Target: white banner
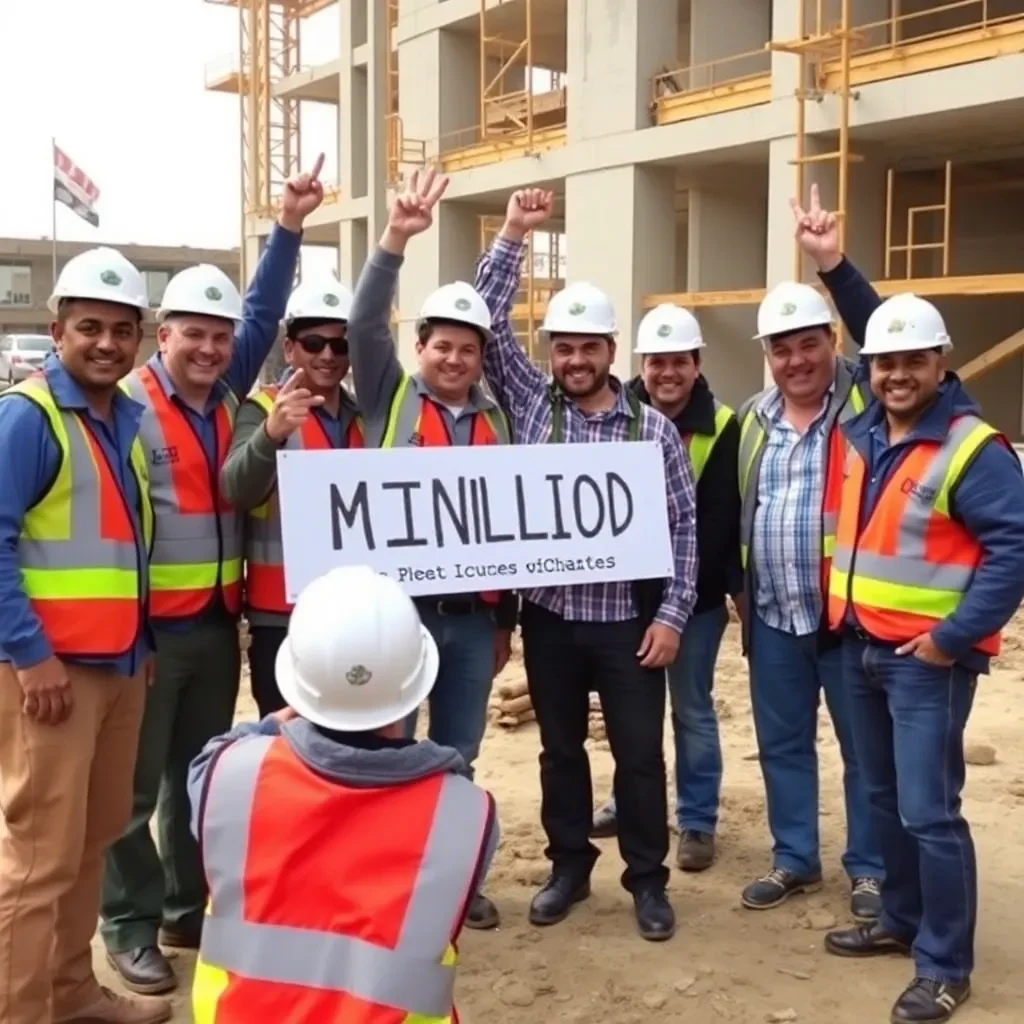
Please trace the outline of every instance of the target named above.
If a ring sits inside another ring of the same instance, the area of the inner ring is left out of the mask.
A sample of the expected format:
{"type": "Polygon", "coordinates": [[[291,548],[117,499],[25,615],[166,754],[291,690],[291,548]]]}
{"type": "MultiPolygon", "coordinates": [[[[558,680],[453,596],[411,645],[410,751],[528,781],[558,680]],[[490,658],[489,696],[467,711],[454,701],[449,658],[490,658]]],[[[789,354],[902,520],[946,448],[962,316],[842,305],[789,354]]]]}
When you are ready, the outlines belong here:
{"type": "Polygon", "coordinates": [[[335,566],[364,563],[399,581],[412,596],[668,577],[673,573],[662,455],[656,442],[431,448],[282,451],[277,455],[287,596],[291,602],[308,582],[335,566]]]}

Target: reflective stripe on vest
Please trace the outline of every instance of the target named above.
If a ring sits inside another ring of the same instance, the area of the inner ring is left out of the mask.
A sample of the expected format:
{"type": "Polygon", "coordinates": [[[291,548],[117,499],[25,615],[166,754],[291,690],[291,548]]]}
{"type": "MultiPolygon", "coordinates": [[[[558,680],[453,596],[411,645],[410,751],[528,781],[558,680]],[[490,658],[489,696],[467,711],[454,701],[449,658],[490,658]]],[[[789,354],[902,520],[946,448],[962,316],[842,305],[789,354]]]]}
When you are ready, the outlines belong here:
{"type": "Polygon", "coordinates": [[[8,389],[5,395],[21,395],[35,403],[45,415],[52,438],[60,451],[60,465],[48,490],[24,515],[17,550],[23,588],[55,653],[67,657],[117,657],[132,650],[143,623],[145,581],[139,569],[145,566],[145,551],[153,541],[153,517],[144,449],[136,437],[128,456],[138,490],[143,538],[137,537],[123,490],[85,416],[57,406],[42,373],[8,389]]]}
{"type": "MultiPolygon", "coordinates": [[[[274,614],[289,615],[293,606],[286,599],[280,511],[276,485],[264,503],[250,511],[246,520],[245,539],[246,564],[245,571],[245,605],[250,610],[274,614]]],[[[300,429],[292,433],[282,447],[288,450],[320,450],[333,449],[334,445],[317,416],[311,414],[300,429]]],[[[269,415],[278,391],[278,386],[269,386],[252,393],[248,399],[269,415]]],[[[361,421],[354,417],[347,428],[345,448],[360,448],[364,447],[361,421]]]]}
{"type": "MultiPolygon", "coordinates": [[[[859,527],[866,470],[864,460],[852,445],[848,449],[836,545],[829,584],[829,624],[833,630],[841,629],[850,605],[857,622],[869,635],[883,642],[903,643],[925,632],[955,612],[970,585],[983,554],[980,543],[950,515],[950,495],[978,450],[994,436],[1009,447],[1009,443],[992,427],[972,414],[956,419],[942,444],[920,442],[912,446],[885,484],[865,525],[859,527]]],[[[1001,636],[997,633],[978,644],[978,649],[989,656],[999,654],[1001,636]]]]}
{"type": "Polygon", "coordinates": [[[144,365],[121,383],[129,395],[146,407],[139,434],[149,459],[152,497],[157,521],[155,540],[150,562],[151,614],[156,619],[188,619],[206,610],[220,588],[226,608],[234,615],[241,608],[242,520],[220,494],[219,475],[228,450],[238,401],[228,388],[214,415],[216,459],[212,469],[202,442],[183,411],[166,394],[154,370],[144,365]]]}
{"type": "MultiPolygon", "coordinates": [[[[859,386],[854,384],[831,429],[825,451],[825,479],[822,496],[821,523],[821,537],[822,545],[820,575],[822,595],[826,595],[831,559],[835,544],[835,537],[842,484],[846,444],[839,426],[865,410],[865,400],[859,386]]],[[[744,413],[740,428],[739,455],[739,484],[745,513],[756,506],[758,482],[752,472],[756,459],[766,439],[766,434],[755,412],[756,402],[744,413]]],[[[741,547],[741,560],[743,568],[747,567],[749,552],[745,537],[741,547]]]]}
{"type": "Polygon", "coordinates": [[[478,874],[492,811],[488,795],[462,777],[445,773],[401,785],[376,788],[342,786],[306,768],[282,737],[249,736],[225,748],[210,770],[200,824],[203,861],[211,893],[192,995],[196,1024],[249,1024],[257,1020],[375,1021],[444,1022],[452,1017],[456,958],[454,947],[478,874]],[[302,875],[301,886],[285,881],[290,871],[302,875]],[[385,1016],[389,1008],[410,1016],[385,1016]]]}
{"type": "MultiPolygon", "coordinates": [[[[440,411],[432,400],[419,394],[411,377],[406,375],[400,384],[392,401],[386,426],[380,448],[450,446],[452,442],[440,411]]],[[[497,406],[474,413],[470,442],[472,445],[491,444],[510,444],[511,434],[505,414],[497,406]]]]}
{"type": "Polygon", "coordinates": [[[731,408],[714,399],[714,435],[692,433],[684,436],[684,442],[688,450],[690,460],[696,482],[699,482],[712,452],[723,431],[735,414],[731,408]]]}

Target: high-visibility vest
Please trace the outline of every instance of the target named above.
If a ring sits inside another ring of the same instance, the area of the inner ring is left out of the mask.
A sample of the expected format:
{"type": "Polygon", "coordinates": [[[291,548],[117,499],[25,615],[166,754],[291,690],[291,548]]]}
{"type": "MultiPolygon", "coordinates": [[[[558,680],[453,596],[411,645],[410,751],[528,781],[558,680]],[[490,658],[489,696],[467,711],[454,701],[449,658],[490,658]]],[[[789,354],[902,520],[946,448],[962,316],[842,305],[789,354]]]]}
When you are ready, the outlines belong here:
{"type": "Polygon", "coordinates": [[[735,414],[730,407],[714,399],[714,431],[712,435],[692,433],[682,435],[683,442],[687,448],[696,483],[699,482],[713,450],[727,425],[735,414]]]}
{"type": "Polygon", "coordinates": [[[228,388],[214,413],[216,459],[212,469],[203,444],[184,412],[166,394],[154,370],[144,365],[121,383],[129,395],[146,407],[139,433],[150,460],[151,493],[156,517],[155,539],[150,564],[150,614],[157,619],[190,619],[206,610],[219,590],[229,614],[237,614],[241,609],[242,520],[221,495],[219,477],[229,447],[238,400],[228,388]]]}
{"type": "MultiPolygon", "coordinates": [[[[275,485],[264,503],[249,511],[245,530],[245,605],[249,610],[288,616],[294,606],[286,600],[280,508],[275,485]]],[[[300,429],[293,432],[282,447],[288,450],[328,450],[335,447],[316,415],[310,415],[300,429]]],[[[247,398],[269,415],[279,389],[277,385],[260,388],[247,398]]],[[[361,422],[354,417],[348,427],[344,448],[364,448],[364,442],[361,422]]]]}
{"type": "Polygon", "coordinates": [[[44,375],[39,373],[6,391],[5,396],[21,395],[35,403],[45,415],[50,434],[60,450],[60,465],[47,491],[24,515],[17,550],[23,588],[56,655],[64,657],[114,658],[131,652],[143,628],[145,605],[147,553],[153,539],[153,516],[144,448],[136,437],[128,458],[137,485],[142,538],[137,537],[125,494],[86,415],[57,406],[44,375]]]}
{"type": "MultiPolygon", "coordinates": [[[[832,556],[835,546],[837,521],[841,495],[846,444],[840,426],[864,410],[866,401],[859,385],[853,385],[849,392],[849,396],[831,420],[825,451],[825,480],[823,490],[821,512],[821,555],[819,576],[822,597],[826,597],[832,556]]],[[[739,454],[739,484],[743,502],[744,534],[741,545],[741,563],[746,570],[749,555],[748,538],[752,533],[754,510],[757,504],[757,491],[759,483],[760,454],[766,439],[766,432],[756,414],[756,399],[741,411],[739,454]]]]}
{"type": "MultiPolygon", "coordinates": [[[[860,524],[866,469],[865,461],[851,444],[848,449],[828,596],[830,629],[840,630],[850,608],[858,624],[871,636],[880,641],[900,644],[928,631],[955,612],[968,589],[984,554],[980,543],[950,513],[950,496],[978,450],[994,437],[1013,451],[1008,441],[992,427],[974,415],[956,418],[942,443],[920,441],[912,446],[885,484],[866,523],[860,524]]],[[[997,633],[981,641],[976,649],[992,657],[999,653],[1002,637],[997,633]]]]}
{"type": "Polygon", "coordinates": [[[393,786],[347,786],[307,768],[282,737],[252,736],[223,747],[211,766],[200,808],[199,835],[210,896],[192,990],[194,1024],[253,1024],[258,1021],[361,1024],[438,1024],[457,1021],[453,1005],[457,938],[476,887],[495,811],[490,795],[463,777],[446,772],[393,786]]]}

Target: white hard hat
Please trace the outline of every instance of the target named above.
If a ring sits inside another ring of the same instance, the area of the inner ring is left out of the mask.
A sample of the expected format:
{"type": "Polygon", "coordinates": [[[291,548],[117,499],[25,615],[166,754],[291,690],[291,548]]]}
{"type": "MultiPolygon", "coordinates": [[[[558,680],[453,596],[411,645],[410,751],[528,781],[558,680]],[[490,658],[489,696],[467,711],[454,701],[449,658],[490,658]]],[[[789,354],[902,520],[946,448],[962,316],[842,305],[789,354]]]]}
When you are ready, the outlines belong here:
{"type": "Polygon", "coordinates": [[[866,326],[864,343],[860,354],[867,356],[887,353],[906,352],[939,348],[946,350],[953,348],[943,317],[933,304],[915,294],[905,293],[893,296],[881,303],[870,316],[866,326]]]}
{"type": "Polygon", "coordinates": [[[638,326],[635,354],[645,355],[690,352],[704,347],[700,326],[694,315],[682,307],[666,302],[650,310],[643,318],[638,326]]]}
{"type": "Polygon", "coordinates": [[[287,636],[276,653],[275,677],[284,700],[302,717],[322,727],[347,732],[371,730],[401,721],[427,697],[435,682],[439,661],[437,646],[420,619],[414,603],[398,583],[366,566],[337,567],[312,581],[300,593],[289,622],[287,636]]]}
{"type": "Polygon", "coordinates": [[[550,298],[540,332],[550,337],[553,334],[583,334],[609,336],[613,337],[618,333],[614,308],[608,296],[595,286],[587,282],[578,282],[569,285],[550,298]]]}
{"type": "Polygon", "coordinates": [[[47,304],[50,311],[56,315],[61,300],[74,298],[95,300],[122,304],[145,311],[149,308],[144,278],[137,268],[118,251],[109,247],[98,247],[83,252],[70,259],[61,270],[47,304]]]}
{"type": "Polygon", "coordinates": [[[457,281],[438,288],[427,297],[421,309],[419,321],[420,326],[427,320],[438,319],[459,323],[478,329],[487,337],[491,336],[492,317],[486,302],[473,286],[463,281],[457,281]]]}
{"type": "Polygon", "coordinates": [[[242,321],[242,300],[238,290],[229,277],[219,268],[210,264],[200,264],[182,270],[169,281],[157,313],[157,321],[161,322],[169,315],[176,313],[189,313],[221,318],[238,322],[242,321]]]}
{"type": "Polygon", "coordinates": [[[284,321],[286,325],[298,319],[337,320],[346,323],[350,315],[353,297],[351,292],[332,277],[304,280],[292,292],[287,305],[284,321]]]}
{"type": "Polygon", "coordinates": [[[763,340],[773,336],[814,327],[831,325],[833,321],[832,311],[820,293],[810,285],[794,282],[783,282],[770,290],[760,304],[757,315],[757,333],[753,340],[763,340]]]}

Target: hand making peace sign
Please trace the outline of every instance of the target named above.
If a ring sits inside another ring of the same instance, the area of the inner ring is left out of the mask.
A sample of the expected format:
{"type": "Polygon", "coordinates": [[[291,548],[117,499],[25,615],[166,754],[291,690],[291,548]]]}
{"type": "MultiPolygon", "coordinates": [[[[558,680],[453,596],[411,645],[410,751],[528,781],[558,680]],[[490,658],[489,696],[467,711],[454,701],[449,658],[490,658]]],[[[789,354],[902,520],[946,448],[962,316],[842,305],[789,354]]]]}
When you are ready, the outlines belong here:
{"type": "Polygon", "coordinates": [[[817,184],[812,184],[810,188],[810,204],[808,209],[803,208],[799,199],[793,198],[790,203],[795,219],[797,240],[803,250],[817,265],[821,271],[827,272],[836,268],[843,259],[840,249],[838,223],[836,214],[823,209],[817,184]]]}
{"type": "Polygon", "coordinates": [[[390,209],[388,227],[391,232],[405,240],[425,231],[433,224],[432,210],[446,190],[450,179],[446,176],[438,176],[435,167],[414,170],[405,188],[395,199],[390,209]]]}

